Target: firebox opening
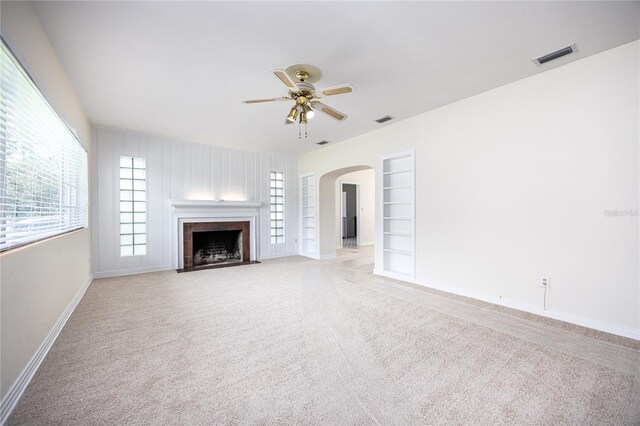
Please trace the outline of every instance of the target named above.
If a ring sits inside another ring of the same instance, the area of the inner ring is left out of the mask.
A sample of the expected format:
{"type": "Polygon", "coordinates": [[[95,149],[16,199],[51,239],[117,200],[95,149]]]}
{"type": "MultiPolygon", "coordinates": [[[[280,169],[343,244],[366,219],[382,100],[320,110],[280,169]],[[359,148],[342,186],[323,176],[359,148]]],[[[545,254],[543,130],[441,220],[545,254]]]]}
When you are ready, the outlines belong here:
{"type": "Polygon", "coordinates": [[[202,231],[193,233],[193,266],[196,267],[206,265],[215,265],[242,262],[242,230],[225,230],[223,231],[202,231]]]}

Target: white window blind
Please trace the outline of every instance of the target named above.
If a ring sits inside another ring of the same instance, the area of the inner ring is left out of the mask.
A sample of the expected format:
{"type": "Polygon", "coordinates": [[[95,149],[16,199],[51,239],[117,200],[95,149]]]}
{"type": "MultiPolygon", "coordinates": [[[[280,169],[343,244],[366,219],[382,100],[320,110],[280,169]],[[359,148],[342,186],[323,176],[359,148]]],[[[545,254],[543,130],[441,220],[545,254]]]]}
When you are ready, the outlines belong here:
{"type": "Polygon", "coordinates": [[[284,180],[282,172],[270,172],[270,179],[270,238],[271,244],[279,244],[284,243],[284,180]]]}
{"type": "Polygon", "coordinates": [[[88,180],[87,153],[74,135],[52,108],[23,68],[9,50],[3,40],[0,64],[0,251],[41,240],[52,236],[88,226],[88,180]]]}
{"type": "Polygon", "coordinates": [[[120,244],[121,256],[129,256],[146,255],[146,162],[144,158],[121,156],[120,161],[120,244]]]}

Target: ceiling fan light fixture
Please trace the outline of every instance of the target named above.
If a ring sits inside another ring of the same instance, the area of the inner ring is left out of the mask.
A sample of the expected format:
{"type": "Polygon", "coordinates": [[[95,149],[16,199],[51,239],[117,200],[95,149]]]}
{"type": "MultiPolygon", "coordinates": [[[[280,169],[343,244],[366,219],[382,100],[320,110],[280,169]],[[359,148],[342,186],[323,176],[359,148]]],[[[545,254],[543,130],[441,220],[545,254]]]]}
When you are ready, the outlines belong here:
{"type": "Polygon", "coordinates": [[[302,106],[305,113],[306,113],[306,117],[307,119],[311,119],[315,116],[315,112],[312,109],[308,103],[302,106]]]}
{"type": "Polygon", "coordinates": [[[289,113],[286,118],[286,121],[290,123],[294,123],[296,120],[298,112],[297,105],[293,107],[292,107],[289,113]]]}
{"type": "Polygon", "coordinates": [[[307,117],[307,112],[303,109],[300,114],[300,116],[299,123],[301,124],[305,124],[305,126],[308,122],[307,117]]]}

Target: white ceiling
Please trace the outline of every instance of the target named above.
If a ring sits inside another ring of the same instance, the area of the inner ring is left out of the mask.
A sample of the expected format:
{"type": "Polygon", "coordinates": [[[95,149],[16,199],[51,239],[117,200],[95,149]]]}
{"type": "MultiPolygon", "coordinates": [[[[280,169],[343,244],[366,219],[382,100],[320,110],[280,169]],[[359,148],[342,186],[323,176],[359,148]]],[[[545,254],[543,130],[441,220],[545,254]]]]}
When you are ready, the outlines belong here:
{"type": "Polygon", "coordinates": [[[634,2],[210,2],[34,2],[34,7],[93,124],[143,131],[187,141],[297,154],[321,148],[314,143],[324,139],[335,143],[382,127],[372,120],[390,114],[400,120],[631,41],[639,38],[640,3],[634,2]],[[294,63],[308,63],[319,67],[325,75],[316,88],[349,82],[357,86],[357,93],[325,98],[326,103],[350,116],[342,124],[320,114],[309,122],[309,139],[297,139],[297,126],[282,125],[290,105],[284,102],[248,105],[239,102],[244,99],[287,95],[286,87],[268,71],[294,63]],[[538,68],[530,59],[576,42],[579,52],[538,68]]]}

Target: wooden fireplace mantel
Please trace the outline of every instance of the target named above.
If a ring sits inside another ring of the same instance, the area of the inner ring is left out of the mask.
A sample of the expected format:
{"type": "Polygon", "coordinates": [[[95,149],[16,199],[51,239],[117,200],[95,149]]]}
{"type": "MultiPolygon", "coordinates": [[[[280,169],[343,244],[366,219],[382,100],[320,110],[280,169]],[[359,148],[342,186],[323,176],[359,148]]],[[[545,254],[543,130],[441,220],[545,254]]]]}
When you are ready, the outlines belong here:
{"type": "Polygon", "coordinates": [[[193,207],[204,208],[208,207],[223,208],[240,208],[244,207],[253,208],[257,208],[261,207],[263,203],[258,201],[226,201],[204,200],[172,200],[171,205],[176,208],[188,208],[193,207]]]}

